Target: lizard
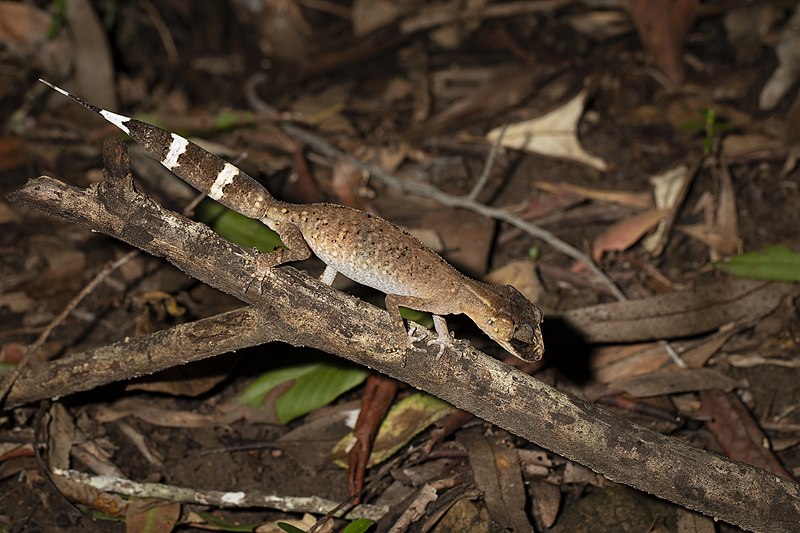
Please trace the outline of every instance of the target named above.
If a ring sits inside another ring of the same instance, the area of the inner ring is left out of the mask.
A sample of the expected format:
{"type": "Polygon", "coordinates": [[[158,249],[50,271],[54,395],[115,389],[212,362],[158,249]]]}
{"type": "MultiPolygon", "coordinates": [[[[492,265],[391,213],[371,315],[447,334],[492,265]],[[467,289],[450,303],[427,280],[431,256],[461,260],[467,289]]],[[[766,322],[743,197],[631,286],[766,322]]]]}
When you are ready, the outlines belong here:
{"type": "Polygon", "coordinates": [[[338,272],[358,283],[385,293],[385,305],[395,330],[413,349],[412,336],[406,329],[399,311],[400,306],[432,314],[441,356],[443,347],[452,345],[453,341],[442,314],[465,314],[489,337],[511,354],[525,361],[539,361],[545,349],[540,326],[542,315],[541,310],[511,285],[493,285],[475,280],[463,274],[411,234],[383,218],[353,208],[331,203],[296,204],[276,200],[264,187],[248,174],[183,137],[144,122],[100,108],[71,93],[44,80],[39,81],[102,117],[128,135],[171,172],[214,200],[243,215],[260,221],[276,232],[285,246],[263,255],[265,268],[305,259],[314,254],[325,263],[325,269],[319,280],[331,286],[338,272]]]}

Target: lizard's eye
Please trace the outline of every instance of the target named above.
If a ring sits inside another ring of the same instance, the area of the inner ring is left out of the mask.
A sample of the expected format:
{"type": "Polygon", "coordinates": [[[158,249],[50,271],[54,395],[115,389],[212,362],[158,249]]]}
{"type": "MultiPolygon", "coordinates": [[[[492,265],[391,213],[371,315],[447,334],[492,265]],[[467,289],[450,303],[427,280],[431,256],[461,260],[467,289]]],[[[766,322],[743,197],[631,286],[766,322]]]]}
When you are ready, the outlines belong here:
{"type": "Polygon", "coordinates": [[[529,344],[534,341],[534,333],[533,329],[530,324],[524,324],[520,326],[517,326],[514,331],[514,340],[521,341],[529,344]]]}

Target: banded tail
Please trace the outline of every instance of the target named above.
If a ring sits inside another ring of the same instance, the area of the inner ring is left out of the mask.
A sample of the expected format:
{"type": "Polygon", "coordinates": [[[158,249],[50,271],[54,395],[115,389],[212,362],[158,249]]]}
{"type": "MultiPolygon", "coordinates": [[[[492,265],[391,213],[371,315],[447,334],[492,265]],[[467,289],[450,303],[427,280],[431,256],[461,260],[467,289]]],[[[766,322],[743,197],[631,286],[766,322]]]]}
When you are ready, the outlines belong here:
{"type": "Polygon", "coordinates": [[[100,108],[42,79],[38,80],[58,92],[74,100],[89,110],[94,112],[127,134],[170,171],[200,191],[229,208],[251,218],[261,219],[269,206],[278,203],[261,184],[237,167],[208,152],[185,138],[157,127],[126,116],[117,114],[100,108]]]}

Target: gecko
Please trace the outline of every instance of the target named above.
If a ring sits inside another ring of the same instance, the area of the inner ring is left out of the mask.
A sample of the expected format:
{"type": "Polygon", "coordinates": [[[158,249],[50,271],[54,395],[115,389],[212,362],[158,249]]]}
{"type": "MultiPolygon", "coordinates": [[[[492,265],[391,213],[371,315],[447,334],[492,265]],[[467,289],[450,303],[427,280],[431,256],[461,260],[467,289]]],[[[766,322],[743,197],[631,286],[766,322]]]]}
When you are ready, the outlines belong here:
{"type": "Polygon", "coordinates": [[[382,218],[353,208],[331,203],[296,204],[276,200],[257,180],[232,164],[208,152],[184,137],[138,120],[102,109],[44,80],[39,81],[102,117],[128,135],[171,172],[214,200],[243,215],[260,221],[276,232],[285,246],[264,254],[264,265],[269,268],[289,262],[305,260],[313,254],[323,261],[325,269],[319,280],[330,286],[338,273],[358,283],[385,293],[385,306],[390,315],[394,329],[413,349],[412,334],[407,331],[399,311],[399,306],[431,313],[440,349],[454,343],[442,314],[465,314],[489,337],[511,354],[525,361],[539,361],[543,355],[544,347],[540,325],[543,319],[540,309],[512,286],[487,284],[465,276],[410,233],[382,218]]]}

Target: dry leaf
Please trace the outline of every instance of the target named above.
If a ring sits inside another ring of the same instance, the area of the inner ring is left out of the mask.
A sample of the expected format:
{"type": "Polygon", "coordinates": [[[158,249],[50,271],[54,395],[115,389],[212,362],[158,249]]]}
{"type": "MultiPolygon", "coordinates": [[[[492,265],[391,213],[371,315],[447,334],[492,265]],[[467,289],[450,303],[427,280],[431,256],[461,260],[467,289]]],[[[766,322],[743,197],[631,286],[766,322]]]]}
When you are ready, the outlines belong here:
{"type": "Polygon", "coordinates": [[[800,287],[790,284],[727,278],[719,282],[703,285],[687,290],[635,300],[597,305],[573,310],[561,315],[562,319],[583,336],[587,343],[633,342],[695,335],[716,329],[728,323],[747,317],[758,316],[775,308],[783,298],[797,294],[800,287]]]}
{"type": "Polygon", "coordinates": [[[705,424],[713,434],[727,456],[732,459],[758,466],[786,479],[793,480],[792,476],[783,467],[769,448],[767,439],[756,421],[737,395],[717,390],[701,391],[702,413],[710,419],[705,424]]]}
{"type": "Polygon", "coordinates": [[[685,69],[681,55],[685,37],[694,22],[698,8],[699,0],[628,0],[628,8],[638,32],[640,40],[659,68],[673,83],[681,83],[685,77],[685,69]]]}
{"type": "Polygon", "coordinates": [[[678,368],[673,366],[643,375],[621,379],[609,384],[609,389],[616,391],[623,391],[635,398],[644,398],[679,393],[692,392],[713,389],[731,390],[739,385],[737,381],[712,368],[700,368],[696,369],[678,368]]]}
{"type": "Polygon", "coordinates": [[[723,157],[734,158],[741,157],[764,151],[772,152],[781,150],[783,147],[781,141],[773,137],[758,133],[744,133],[742,134],[730,134],[725,136],[722,141],[721,154],[723,157]]]}
{"type": "Polygon", "coordinates": [[[774,108],[793,85],[800,74],[800,5],[797,5],[791,18],[784,28],[779,40],[775,47],[775,53],[778,59],[778,66],[771,77],[764,86],[759,97],[759,105],[762,110],[768,110],[774,108]]]}
{"type": "Polygon", "coordinates": [[[622,346],[617,345],[602,347],[593,352],[591,363],[594,378],[601,383],[609,383],[619,380],[653,372],[665,366],[671,360],[661,345],[656,343],[647,343],[622,346]]]}
{"type": "Polygon", "coordinates": [[[678,533],[715,533],[716,529],[714,522],[711,518],[678,506],[677,511],[677,529],[678,533]]]}
{"type": "Polygon", "coordinates": [[[724,233],[718,228],[702,224],[679,226],[676,228],[694,239],[706,245],[715,252],[724,256],[735,255],[742,246],[742,241],[738,236],[724,233]]]}
{"type": "Polygon", "coordinates": [[[535,271],[535,266],[530,260],[516,260],[508,263],[502,267],[493,271],[486,276],[486,281],[495,284],[502,285],[506,284],[514,286],[518,290],[528,299],[535,302],[538,301],[543,293],[543,289],[535,271]]]}
{"type": "Polygon", "coordinates": [[[679,165],[661,174],[650,177],[650,181],[654,189],[655,208],[668,210],[669,215],[660,221],[655,231],[644,239],[642,244],[645,250],[657,257],[662,253],[665,246],[679,207],[683,201],[688,191],[688,186],[691,181],[693,174],[688,174],[688,165],[679,165]]]}
{"type": "MultiPolygon", "coordinates": [[[[727,168],[724,166],[720,168],[719,179],[719,188],[715,220],[716,226],[722,235],[727,236],[736,244],[736,248],[733,253],[741,249],[742,242],[738,232],[738,218],[736,206],[736,197],[732,178],[727,168]]],[[[714,257],[715,260],[719,258],[714,257]]]]}
{"type": "Polygon", "coordinates": [[[352,18],[353,32],[355,36],[360,37],[386,26],[396,21],[401,14],[402,10],[398,3],[390,0],[357,0],[353,3],[352,10],[352,18]]]}
{"type": "MultiPolygon", "coordinates": [[[[591,155],[584,150],[577,136],[577,127],[583,112],[587,93],[585,89],[564,105],[540,117],[508,126],[501,142],[502,146],[515,149],[525,150],[532,153],[569,160],[584,164],[601,171],[608,170],[608,164],[600,158],[591,155]]],[[[496,143],[500,135],[502,128],[497,128],[486,134],[486,140],[492,144],[496,143]]]]}
{"type": "Polygon", "coordinates": [[[650,193],[642,192],[608,190],[584,187],[563,182],[544,182],[540,181],[535,183],[536,187],[552,193],[566,193],[594,200],[642,208],[647,208],[652,207],[653,203],[650,193]]]}
{"type": "Polygon", "coordinates": [[[644,234],[655,226],[666,215],[667,211],[658,209],[652,209],[620,221],[610,227],[599,236],[595,240],[592,247],[593,251],[592,255],[595,261],[599,261],[605,251],[620,251],[625,250],[637,242],[644,234]]]}

